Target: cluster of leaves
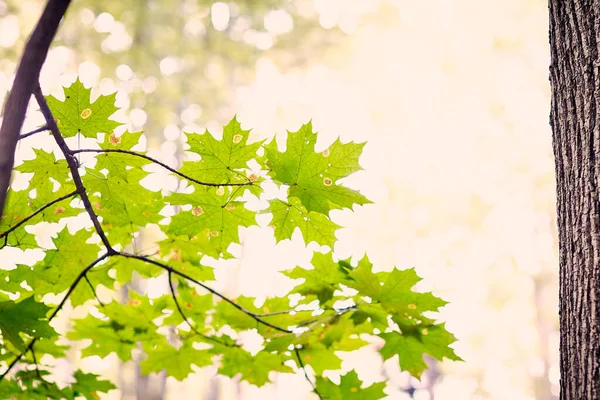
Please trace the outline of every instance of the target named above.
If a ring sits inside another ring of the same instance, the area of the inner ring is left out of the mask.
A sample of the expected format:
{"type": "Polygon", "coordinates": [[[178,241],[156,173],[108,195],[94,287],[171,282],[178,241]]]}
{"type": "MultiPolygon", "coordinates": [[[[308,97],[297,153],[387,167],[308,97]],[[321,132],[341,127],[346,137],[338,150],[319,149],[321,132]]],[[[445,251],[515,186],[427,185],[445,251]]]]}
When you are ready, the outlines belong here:
{"type": "Polygon", "coordinates": [[[379,350],[385,360],[397,355],[401,368],[418,377],[425,368],[423,353],[439,358],[458,359],[449,345],[456,339],[441,325],[423,315],[446,304],[431,294],[411,291],[419,279],[413,269],[376,273],[366,256],[355,267],[347,260],[335,260],[332,253],[314,252],[311,269],[297,267],[284,273],[298,283],[285,297],[267,299],[262,305],[248,297],[228,298],[205,284],[214,279],[213,269],[202,264],[203,257],[231,258],[230,246],[239,243],[239,228],[256,225],[256,212],[246,207],[247,194],[265,197],[264,186],[267,181],[288,189],[286,198],[268,198],[268,208],[257,212],[272,214],[270,225],[277,241],[290,239],[297,228],[306,243],[315,242],[333,249],[337,225],[329,218],[330,211],[370,203],[362,194],[339,183],[341,179],[361,169],[358,162],[364,144],[335,142],[325,151],[315,152],[316,134],[309,123],[288,134],[285,152],[280,150],[275,141],[248,143],[249,135],[234,118],[224,129],[219,141],[208,132],[187,134],[188,151],[199,156],[174,169],[142,152],[132,150],[143,133],[112,134],[118,123],[108,119],[115,111],[114,96],[101,96],[92,104],[89,90],[77,81],[65,90],[65,100],[36,96],[50,131],[64,157],[56,159],[54,153],[35,149],[35,158],[24,162],[15,169],[30,176],[29,187],[20,191],[12,190],[0,226],[2,246],[44,250],[44,258],[32,266],[20,265],[11,270],[0,270],[3,283],[0,298],[1,361],[8,365],[0,379],[0,398],[90,398],[115,386],[78,370],[74,383],[63,389],[45,379],[51,369],[38,362],[43,356],[62,357],[67,348],[56,343],[59,336],[49,323],[68,301],[73,307],[94,305],[99,311],[76,320],[67,335],[70,340],[90,340],[81,352],[82,357],[116,355],[123,361],[132,360],[132,349],[141,348],[147,357],[140,363],[144,374],[166,370],[167,375],[183,380],[196,368],[218,363],[218,373],[260,386],[269,382],[271,372],[290,373],[301,369],[317,395],[329,399],[376,399],[384,397],[384,382],[364,388],[355,372],[348,372],[337,385],[323,376],[324,372],[342,367],[338,352],[355,351],[378,337],[386,342],[379,350]],[[131,290],[125,302],[101,303],[95,292],[99,285],[115,290],[131,281],[133,271],[146,278],[167,274],[171,292],[152,300],[131,290]],[[54,248],[41,248],[30,227],[41,222],[60,223],[64,217],[91,218],[93,229],[69,229],[69,223],[53,238],[54,248]],[[143,168],[154,162],[181,179],[182,189],[167,196],[148,190],[139,181],[150,174],[143,168]],[[138,233],[150,224],[165,233],[152,254],[127,250],[138,233]],[[258,332],[265,340],[259,352],[248,352],[236,335],[248,330],[258,332]],[[63,139],[80,134],[98,140],[98,148],[71,150],[63,139]],[[77,160],[77,153],[96,153],[95,166],[81,165],[77,160]],[[168,219],[160,215],[163,209],[177,205],[178,212],[168,219]],[[59,304],[48,303],[46,294],[62,295],[59,304]],[[15,374],[9,373],[16,364],[23,368],[15,374]],[[292,305],[290,295],[300,299],[292,305]]]}

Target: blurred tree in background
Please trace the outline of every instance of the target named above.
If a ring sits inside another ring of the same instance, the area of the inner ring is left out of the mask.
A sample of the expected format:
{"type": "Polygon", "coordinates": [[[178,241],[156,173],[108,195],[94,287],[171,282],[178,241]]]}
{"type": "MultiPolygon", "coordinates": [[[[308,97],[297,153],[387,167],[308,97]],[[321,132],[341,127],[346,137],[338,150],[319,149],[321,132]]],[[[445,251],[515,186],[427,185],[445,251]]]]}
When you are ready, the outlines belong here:
{"type": "MultiPolygon", "coordinates": [[[[163,132],[171,140],[178,138],[178,131],[185,126],[201,131],[211,121],[222,123],[228,120],[235,111],[228,106],[238,86],[252,82],[255,63],[259,57],[266,55],[276,60],[286,69],[304,65],[309,59],[323,57],[330,46],[345,38],[339,29],[325,30],[318,24],[318,15],[310,1],[268,0],[252,0],[221,2],[198,0],[133,0],[98,2],[75,1],[70,9],[54,43],[68,64],[78,65],[80,74],[85,70],[108,89],[121,88],[127,95],[126,103],[133,128],[144,129],[149,139],[159,144],[163,139],[163,132]]],[[[0,14],[5,15],[1,24],[12,25],[15,36],[4,38],[0,52],[2,70],[11,71],[15,69],[18,54],[35,22],[31,17],[43,5],[42,1],[9,0],[0,3],[0,14]]]]}

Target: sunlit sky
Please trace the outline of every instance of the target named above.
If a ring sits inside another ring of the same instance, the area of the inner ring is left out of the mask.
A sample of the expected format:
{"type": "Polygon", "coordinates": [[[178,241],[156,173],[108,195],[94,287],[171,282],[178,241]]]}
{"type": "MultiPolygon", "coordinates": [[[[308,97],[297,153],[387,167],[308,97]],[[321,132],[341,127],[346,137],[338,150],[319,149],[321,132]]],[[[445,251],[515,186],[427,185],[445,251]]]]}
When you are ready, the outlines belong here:
{"type": "MultiPolygon", "coordinates": [[[[339,258],[368,256],[379,270],[414,267],[424,279],[416,288],[431,291],[450,302],[438,316],[459,339],[454,347],[465,363],[444,361],[440,367],[444,375],[436,384],[435,399],[536,399],[535,382],[549,380],[552,394],[558,393],[557,272],[553,163],[548,115],[550,96],[548,81],[547,4],[540,0],[467,0],[418,2],[413,0],[315,0],[306,6],[315,8],[322,28],[340,29],[351,37],[348,46],[324,60],[314,59],[304,68],[286,72],[266,56],[257,61],[254,83],[237,88],[231,104],[225,105],[252,133],[253,141],[276,136],[283,146],[285,135],[310,119],[319,135],[318,149],[324,149],[339,136],[345,141],[367,142],[361,164],[365,169],[345,181],[368,196],[375,204],[333,213],[334,221],[342,225],[334,252],[339,258]]],[[[212,261],[218,279],[213,286],[231,295],[243,294],[260,297],[284,294],[293,282],[278,272],[296,265],[308,266],[315,244],[305,247],[299,237],[276,244],[269,229],[254,227],[241,230],[242,244],[236,251],[239,258],[225,262],[212,261]]],[[[61,98],[61,85],[68,85],[78,76],[96,95],[117,91],[117,105],[125,109],[114,116],[131,130],[143,129],[148,117],[144,109],[131,106],[128,93],[134,85],[151,94],[157,88],[157,78],[138,79],[130,66],[124,63],[116,68],[117,80],[109,79],[94,62],[75,63],[72,49],[53,47],[40,77],[43,90],[61,98]]],[[[367,385],[390,377],[389,399],[409,399],[400,390],[409,377],[398,370],[396,357],[383,363],[372,347],[344,357],[343,372],[354,367],[367,385]]],[[[175,167],[178,163],[176,143],[182,140],[181,132],[197,132],[207,128],[215,137],[222,133],[216,118],[203,127],[196,122],[204,110],[194,103],[180,112],[181,123],[164,126],[162,142],[149,143],[150,154],[175,167]]],[[[275,383],[260,390],[242,383],[242,399],[310,399],[310,388],[302,375],[278,375],[275,383]]],[[[114,52],[132,45],[125,26],[109,14],[86,9],[79,14],[81,24],[92,25],[96,31],[109,33],[101,44],[103,52],[114,52]]],[[[264,32],[239,27],[243,40],[263,50],[272,47],[277,36],[293,30],[293,21],[285,10],[273,10],[264,17],[264,32]]],[[[80,361],[83,369],[102,374],[117,382],[116,357],[93,357],[80,361]]],[[[203,380],[193,375],[182,383],[169,380],[168,398],[196,398],[203,380]]],[[[17,17],[10,15],[0,18],[0,47],[13,47],[23,27],[17,17]]],[[[211,7],[211,24],[221,31],[230,23],[230,8],[220,1],[211,7]]],[[[17,162],[34,157],[32,147],[51,149],[50,137],[19,144],[17,162]]],[[[173,190],[176,182],[161,170],[154,170],[146,185],[173,190]]],[[[6,249],[0,255],[21,263],[41,258],[41,252],[6,249]]],[[[156,60],[163,75],[177,74],[183,62],[174,56],[156,60]]],[[[42,125],[42,118],[32,105],[23,132],[42,125]]],[[[150,297],[166,292],[165,279],[155,279],[147,284],[150,297]]],[[[49,235],[61,229],[43,224],[34,230],[49,247],[49,235]]],[[[184,27],[189,34],[201,36],[207,27],[193,20],[184,27]]],[[[0,93],[3,97],[13,78],[0,72],[0,93]]],[[[55,324],[63,330],[74,313],[69,309],[55,324]]],[[[197,80],[226,72],[210,67],[197,80]]],[[[414,393],[417,400],[430,398],[424,389],[414,393]]],[[[250,332],[245,339],[249,347],[257,344],[250,332]]],[[[209,377],[215,370],[207,367],[198,374],[209,377]]],[[[25,177],[16,175],[15,186],[23,185],[25,177]]],[[[89,147],[89,139],[81,138],[78,146],[89,147]]],[[[107,398],[119,398],[117,390],[107,398]]]]}

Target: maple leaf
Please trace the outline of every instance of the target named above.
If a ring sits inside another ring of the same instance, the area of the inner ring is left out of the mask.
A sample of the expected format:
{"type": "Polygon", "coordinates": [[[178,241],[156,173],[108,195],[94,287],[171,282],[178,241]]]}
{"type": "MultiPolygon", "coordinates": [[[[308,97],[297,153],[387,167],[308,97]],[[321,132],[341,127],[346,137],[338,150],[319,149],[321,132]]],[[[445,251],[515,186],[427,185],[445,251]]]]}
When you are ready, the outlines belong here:
{"type": "Polygon", "coordinates": [[[99,397],[96,392],[108,393],[107,392],[116,388],[111,382],[104,380],[100,380],[98,375],[90,373],[84,373],[80,370],[76,370],[74,374],[75,382],[70,386],[74,397],[81,396],[85,397],[88,400],[97,400],[99,397]]]}
{"type": "Polygon", "coordinates": [[[362,388],[362,383],[355,371],[351,371],[341,377],[339,385],[332,382],[329,379],[318,376],[316,380],[316,384],[317,390],[322,397],[329,400],[374,400],[382,398],[386,396],[383,390],[386,386],[385,382],[381,382],[375,383],[368,387],[362,388]]]}
{"type": "Polygon", "coordinates": [[[248,352],[240,347],[234,346],[227,346],[216,344],[211,351],[216,354],[222,354],[221,365],[218,371],[221,374],[230,377],[234,377],[239,374],[241,378],[258,387],[262,386],[269,381],[269,373],[273,371],[282,372],[293,372],[291,368],[283,364],[285,358],[281,355],[262,351],[253,356],[248,352]]]}
{"type": "Polygon", "coordinates": [[[248,168],[247,162],[256,157],[257,151],[264,141],[248,144],[249,131],[241,129],[241,126],[235,117],[223,128],[223,135],[222,140],[217,140],[207,131],[203,134],[186,134],[189,147],[187,151],[201,155],[201,161],[185,161],[179,172],[196,177],[201,180],[217,183],[248,182],[244,169],[248,168]]]}
{"type": "Polygon", "coordinates": [[[328,215],[331,209],[352,208],[353,204],[366,204],[372,202],[357,191],[338,184],[338,180],[362,169],[358,163],[358,159],[362,151],[364,144],[349,143],[343,144],[339,139],[323,152],[317,154],[314,149],[318,134],[312,132],[312,125],[309,121],[296,132],[288,132],[286,152],[279,152],[275,139],[271,141],[265,148],[268,166],[276,180],[290,186],[288,197],[297,197],[308,212],[313,211],[328,215]]]}
{"type": "Polygon", "coordinates": [[[192,194],[175,193],[165,199],[172,205],[192,205],[192,209],[188,211],[182,211],[171,218],[171,222],[167,229],[167,233],[175,235],[185,235],[192,237],[204,235],[205,237],[199,240],[209,240],[213,249],[220,253],[228,254],[227,249],[231,243],[239,243],[238,227],[242,226],[247,227],[255,224],[255,213],[245,208],[243,202],[230,200],[231,189],[222,187],[196,187],[192,194]]]}
{"type": "Polygon", "coordinates": [[[21,301],[17,302],[11,300],[0,302],[0,328],[3,340],[8,341],[20,350],[25,350],[25,344],[19,333],[24,333],[33,337],[53,337],[56,333],[47,321],[46,314],[49,309],[45,304],[36,302],[33,297],[29,297],[21,301]]]}
{"type": "Polygon", "coordinates": [[[334,291],[339,288],[339,284],[348,278],[348,271],[338,263],[334,262],[331,253],[324,254],[320,253],[314,253],[311,264],[314,268],[310,270],[299,267],[282,273],[290,278],[295,279],[305,279],[304,283],[299,285],[294,288],[293,292],[305,295],[316,295],[320,303],[324,304],[333,298],[334,291]]]}
{"type": "Polygon", "coordinates": [[[385,361],[397,354],[399,358],[400,367],[418,379],[427,366],[423,359],[423,354],[427,354],[441,361],[445,357],[452,360],[461,361],[463,360],[455,354],[453,349],[448,346],[457,340],[453,335],[446,331],[445,324],[439,324],[437,325],[427,326],[404,333],[396,332],[382,333],[377,335],[386,341],[384,346],[379,350],[385,361]]]}
{"type": "Polygon", "coordinates": [[[107,119],[119,109],[115,105],[116,92],[107,96],[101,95],[92,103],[90,97],[91,89],[85,88],[79,78],[70,86],[63,88],[65,99],[66,100],[62,101],[51,95],[47,96],[47,102],[49,107],[57,121],[58,128],[64,137],[69,137],[74,136],[79,133],[86,137],[95,138],[98,132],[112,133],[114,129],[122,123],[107,119]]]}
{"type": "Polygon", "coordinates": [[[271,224],[274,228],[275,237],[278,242],[285,239],[291,239],[294,231],[296,228],[300,229],[306,244],[313,241],[321,245],[329,245],[332,249],[336,240],[335,232],[340,226],[335,223],[324,215],[316,212],[308,212],[299,199],[292,196],[287,203],[278,199],[270,200],[270,207],[266,210],[272,213],[273,217],[271,224]]]}
{"type": "Polygon", "coordinates": [[[0,248],[4,247],[5,243],[10,246],[17,247],[24,249],[31,248],[37,248],[38,246],[34,236],[25,229],[28,225],[32,225],[43,221],[43,215],[39,214],[29,220],[24,224],[15,229],[12,228],[31,215],[34,211],[31,206],[31,201],[26,190],[16,191],[10,189],[7,195],[8,202],[0,220],[0,233],[5,234],[4,243],[1,243],[0,248]],[[13,229],[11,232],[7,233],[10,229],[13,229]]]}
{"type": "Polygon", "coordinates": [[[148,357],[140,363],[143,374],[148,374],[154,372],[159,372],[164,369],[168,375],[180,380],[184,380],[193,371],[191,367],[193,364],[199,367],[206,366],[212,364],[212,354],[207,350],[198,350],[194,348],[190,342],[185,342],[180,349],[176,349],[165,340],[167,339],[162,339],[151,348],[149,344],[143,349],[148,353],[148,357]]]}

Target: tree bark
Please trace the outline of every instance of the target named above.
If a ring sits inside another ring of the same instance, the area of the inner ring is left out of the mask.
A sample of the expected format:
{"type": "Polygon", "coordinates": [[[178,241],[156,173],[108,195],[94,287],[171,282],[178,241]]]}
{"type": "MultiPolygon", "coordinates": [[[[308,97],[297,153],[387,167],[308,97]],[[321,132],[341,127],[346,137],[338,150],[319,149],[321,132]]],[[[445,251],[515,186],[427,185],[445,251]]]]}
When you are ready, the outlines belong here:
{"type": "Polygon", "coordinates": [[[559,286],[561,399],[600,399],[600,174],[600,0],[550,0],[550,44],[551,54],[550,77],[552,96],[550,119],[553,133],[553,145],[556,163],[560,280],[559,286]]]}
{"type": "Polygon", "coordinates": [[[40,71],[47,55],[48,50],[58,28],[60,22],[70,4],[70,0],[49,0],[32,34],[27,43],[17,71],[13,86],[4,106],[3,120],[0,129],[0,218],[2,218],[13,167],[15,149],[24,120],[27,106],[34,90],[38,85],[40,71]]]}

